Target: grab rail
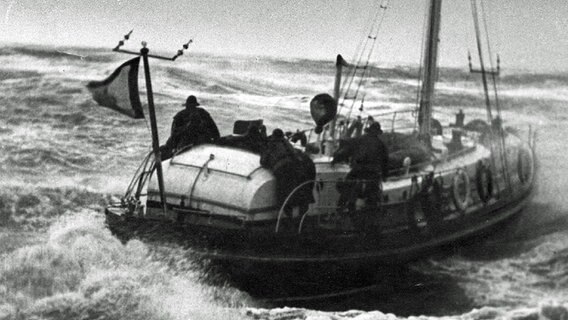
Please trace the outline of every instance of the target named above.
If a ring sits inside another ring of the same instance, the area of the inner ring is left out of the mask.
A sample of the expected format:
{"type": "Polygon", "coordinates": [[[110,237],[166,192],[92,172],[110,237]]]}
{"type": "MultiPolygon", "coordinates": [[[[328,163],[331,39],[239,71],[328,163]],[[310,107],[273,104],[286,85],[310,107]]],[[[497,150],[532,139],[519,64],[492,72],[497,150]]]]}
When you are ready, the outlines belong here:
{"type": "Polygon", "coordinates": [[[143,185],[145,184],[146,180],[149,175],[153,170],[154,161],[152,157],[154,152],[150,151],[144,158],[141,164],[137,169],[135,173],[124,194],[123,199],[135,198],[137,200],[139,199],[143,185]],[[136,193],[135,191],[134,197],[132,194],[136,184],[137,184],[136,193]]]}
{"type": "MultiPolygon", "coordinates": [[[[409,182],[408,189],[403,189],[400,191],[406,194],[402,200],[398,200],[387,202],[379,195],[377,209],[381,210],[408,204],[414,201],[417,195],[424,186],[425,181],[438,181],[441,192],[451,195],[452,190],[449,188],[453,181],[447,179],[453,179],[452,172],[457,173],[464,170],[462,167],[439,171],[432,171],[409,175],[407,178],[409,182]]],[[[336,187],[339,183],[356,183],[368,181],[379,181],[381,184],[379,190],[383,190],[382,180],[354,179],[350,180],[340,179],[328,179],[324,180],[311,180],[301,183],[290,192],[281,206],[278,212],[275,229],[275,233],[279,232],[285,210],[291,198],[302,188],[311,183],[315,184],[312,190],[324,189],[326,184],[331,184],[336,187]]],[[[314,192],[315,201],[309,207],[305,212],[300,212],[300,220],[297,229],[297,234],[301,233],[308,215],[320,211],[319,216],[323,216],[326,212],[330,215],[337,213],[339,208],[344,208],[346,204],[338,205],[339,198],[334,198],[336,205],[320,205],[322,198],[320,192],[314,192]]],[[[344,199],[348,203],[354,200],[352,196],[344,199]]],[[[399,227],[403,225],[396,225],[399,227]]],[[[406,226],[410,225],[404,224],[406,226]]]]}
{"type": "MultiPolygon", "coordinates": [[[[314,180],[308,180],[300,184],[289,193],[279,210],[277,221],[275,229],[275,233],[278,233],[280,224],[280,221],[285,208],[288,203],[288,202],[293,195],[300,189],[305,186],[311,183],[318,183],[318,181],[314,180]]],[[[312,189],[312,194],[313,192],[313,187],[312,189]]]]}
{"type": "MultiPolygon", "coordinates": [[[[380,188],[382,191],[382,184],[383,180],[355,179],[351,180],[339,179],[332,179],[328,180],[309,180],[304,182],[300,184],[291,191],[288,195],[283,203],[280,207],[277,218],[275,229],[275,233],[278,233],[280,228],[280,222],[282,218],[283,213],[289,201],[296,192],[305,186],[311,183],[314,183],[314,187],[317,188],[323,184],[329,182],[337,184],[338,183],[346,183],[353,182],[355,183],[360,182],[377,181],[381,184],[380,188]]],[[[299,234],[301,232],[302,226],[306,216],[310,211],[309,207],[302,215],[298,231],[299,234]]],[[[341,207],[337,206],[330,206],[325,208],[331,209],[337,209],[341,207]]],[[[318,196],[313,203],[318,203],[320,199],[319,198],[319,191],[318,196]]],[[[380,204],[382,199],[378,199],[380,204]]],[[[320,208],[324,208],[324,207],[317,206],[320,208]]],[[[313,187],[312,192],[313,194],[313,187]]]]}

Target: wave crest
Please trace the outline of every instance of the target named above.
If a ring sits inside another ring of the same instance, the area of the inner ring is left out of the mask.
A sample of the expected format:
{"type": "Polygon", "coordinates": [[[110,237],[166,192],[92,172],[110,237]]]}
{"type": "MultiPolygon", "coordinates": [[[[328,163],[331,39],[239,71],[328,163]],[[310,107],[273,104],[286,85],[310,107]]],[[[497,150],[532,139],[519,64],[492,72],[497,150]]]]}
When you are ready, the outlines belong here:
{"type": "MultiPolygon", "coordinates": [[[[227,310],[216,296],[221,292],[199,282],[200,275],[197,271],[175,270],[169,264],[155,258],[147,246],[136,240],[124,245],[105,228],[103,217],[92,211],[84,210],[60,219],[50,230],[47,242],[18,249],[5,257],[5,262],[0,270],[0,282],[4,288],[0,292],[0,301],[6,301],[0,309],[11,317],[51,319],[83,319],[87,318],[110,319],[180,319],[197,318],[201,319],[238,318],[241,314],[232,310],[227,310]]],[[[241,302],[246,296],[229,296],[241,302]]]]}

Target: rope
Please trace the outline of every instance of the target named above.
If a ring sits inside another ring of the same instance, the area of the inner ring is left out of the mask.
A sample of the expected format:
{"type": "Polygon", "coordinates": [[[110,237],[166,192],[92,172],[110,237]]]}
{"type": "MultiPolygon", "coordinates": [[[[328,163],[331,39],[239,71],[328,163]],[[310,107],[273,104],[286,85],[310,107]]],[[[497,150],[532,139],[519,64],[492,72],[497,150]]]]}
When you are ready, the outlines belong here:
{"type": "MultiPolygon", "coordinates": [[[[348,114],[347,119],[351,118],[352,111],[354,107],[361,87],[364,81],[366,80],[369,63],[375,47],[377,42],[377,38],[385,17],[386,15],[386,9],[381,12],[383,13],[374,36],[368,36],[372,41],[371,49],[369,51],[365,65],[363,69],[363,74],[362,74],[357,88],[348,114]]],[[[388,7],[383,7],[381,4],[380,9],[384,9],[388,7]]],[[[388,0],[387,3],[388,6],[388,0]]]]}
{"type": "Polygon", "coordinates": [[[341,88],[344,88],[349,80],[349,85],[345,91],[345,95],[342,100],[340,109],[339,109],[338,113],[340,113],[348,93],[355,78],[358,68],[361,63],[363,56],[369,42],[369,35],[373,33],[375,28],[375,25],[378,19],[378,17],[381,11],[380,4],[373,18],[371,27],[368,32],[364,37],[361,42],[362,44],[364,41],[364,45],[360,52],[356,51],[355,57],[358,55],[357,62],[349,73],[348,77],[345,78],[341,88]]]}
{"type": "MultiPolygon", "coordinates": [[[[479,26],[479,14],[477,7],[476,0],[471,0],[476,32],[476,36],[480,58],[483,81],[486,98],[487,109],[491,132],[491,136],[495,136],[495,133],[492,127],[492,123],[493,117],[491,113],[491,109],[485,71],[484,69],[481,45],[481,32],[479,26]]],[[[490,73],[493,84],[493,88],[495,99],[495,104],[499,119],[502,119],[501,114],[498,97],[495,70],[492,58],[492,53],[489,38],[489,34],[486,13],[483,0],[480,0],[483,25],[486,38],[487,48],[491,69],[490,73]]],[[[505,176],[507,184],[510,189],[511,185],[510,178],[508,172],[507,159],[505,153],[505,139],[501,128],[499,128],[499,142],[498,153],[499,159],[503,165],[501,169],[503,175],[505,176]]],[[[494,152],[494,142],[490,141],[492,153],[494,152]]],[[[496,167],[494,161],[492,156],[492,163],[494,170],[496,167]]]]}
{"type": "Polygon", "coordinates": [[[147,165],[148,165],[149,161],[153,154],[152,150],[145,157],[141,164],[136,171],[134,175],[134,177],[129,184],[125,193],[124,198],[127,198],[131,196],[134,189],[136,183],[144,178],[143,175],[145,174],[147,165]]]}
{"type": "MultiPolygon", "coordinates": [[[[481,40],[481,33],[479,25],[479,16],[477,8],[477,0],[471,0],[471,5],[477,45],[481,71],[482,77],[482,82],[484,91],[486,107],[487,115],[489,126],[490,133],[491,137],[494,137],[494,132],[493,128],[492,123],[493,118],[491,110],[491,104],[488,91],[488,87],[485,70],[483,56],[483,52],[481,40]]],[[[496,166],[494,154],[495,154],[495,147],[493,139],[490,139],[489,143],[492,156],[491,157],[491,165],[492,171],[496,172],[496,166]]]]}
{"type": "MultiPolygon", "coordinates": [[[[362,74],[354,96],[353,95],[353,100],[348,114],[346,119],[350,119],[352,112],[353,109],[361,87],[364,81],[366,80],[367,72],[371,56],[373,52],[377,42],[377,38],[378,30],[374,37],[370,37],[372,38],[372,43],[371,48],[367,56],[367,59],[365,65],[363,69],[363,74],[362,74]]],[[[379,24],[379,29],[382,24],[384,18],[384,14],[382,19],[380,23],[379,24]]]]}
{"type": "MultiPolygon", "coordinates": [[[[495,67],[493,63],[491,46],[489,36],[486,12],[484,2],[483,0],[480,1],[481,5],[481,9],[484,27],[485,31],[487,47],[491,69],[494,71],[495,67]]],[[[497,93],[497,83],[495,80],[495,76],[493,73],[493,81],[495,97],[495,101],[496,107],[498,114],[498,116],[501,116],[500,109],[499,101],[497,93]]]]}
{"type": "Polygon", "coordinates": [[[345,100],[346,100],[357,75],[357,70],[362,69],[363,71],[357,90],[353,98],[353,102],[351,106],[346,120],[349,121],[360,88],[366,76],[370,58],[374,50],[377,41],[377,37],[385,17],[389,2],[388,0],[387,0],[380,3],[374,16],[373,23],[368,33],[365,37],[365,44],[359,55],[355,66],[348,77],[345,79],[342,87],[344,88],[348,81],[349,83],[343,93],[343,97],[338,112],[340,114],[344,106],[345,100]],[[366,62],[364,67],[360,69],[361,63],[370,42],[371,45],[366,58],[366,62]]]}
{"type": "MultiPolygon", "coordinates": [[[[364,51],[364,47],[363,49],[360,48],[364,45],[365,45],[365,47],[368,42],[368,37],[364,36],[360,41],[356,48],[353,55],[354,59],[354,61],[357,60],[358,62],[356,65],[359,63],[364,51]]],[[[371,11],[366,21],[365,25],[367,25],[371,24],[371,28],[367,34],[371,33],[378,16],[378,14],[380,11],[379,9],[374,15],[372,11],[371,11]]],[[[342,84],[341,88],[344,88],[346,84],[350,77],[350,76],[345,78],[342,84]]],[[[350,74],[352,70],[357,68],[353,68],[349,71],[349,75],[350,74]]]]}
{"type": "MultiPolygon", "coordinates": [[[[495,104],[497,112],[499,118],[502,119],[501,111],[498,94],[498,87],[495,72],[496,70],[491,57],[493,57],[489,37],[489,31],[486,12],[484,2],[485,1],[481,0],[481,9],[484,26],[486,37],[487,48],[489,56],[490,65],[493,72],[491,73],[492,77],[495,104]]],[[[506,152],[505,147],[505,139],[503,133],[499,131],[501,147],[500,154],[501,161],[503,165],[503,173],[506,178],[508,186],[511,188],[511,184],[509,172],[508,167],[508,161],[506,152]]]]}

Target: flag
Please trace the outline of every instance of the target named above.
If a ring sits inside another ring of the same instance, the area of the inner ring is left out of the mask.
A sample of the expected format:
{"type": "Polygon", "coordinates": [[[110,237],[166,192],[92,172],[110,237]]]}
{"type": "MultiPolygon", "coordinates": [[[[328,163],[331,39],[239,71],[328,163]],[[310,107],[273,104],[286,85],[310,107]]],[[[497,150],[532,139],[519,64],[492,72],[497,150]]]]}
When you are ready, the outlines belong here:
{"type": "Polygon", "coordinates": [[[138,86],[138,73],[140,56],[124,63],[107,78],[102,81],[92,81],[87,84],[87,87],[92,94],[95,101],[100,105],[117,111],[135,119],[145,118],[144,117],[140,100],[138,86]]]}

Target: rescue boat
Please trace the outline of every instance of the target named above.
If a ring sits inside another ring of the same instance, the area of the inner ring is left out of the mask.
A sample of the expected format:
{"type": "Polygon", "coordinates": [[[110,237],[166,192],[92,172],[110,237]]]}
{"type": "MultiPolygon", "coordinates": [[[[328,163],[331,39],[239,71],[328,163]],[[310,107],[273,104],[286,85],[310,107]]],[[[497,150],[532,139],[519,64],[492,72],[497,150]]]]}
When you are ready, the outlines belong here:
{"type": "MultiPolygon", "coordinates": [[[[275,174],[260,165],[260,155],[243,148],[216,144],[201,144],[178,152],[172,158],[162,162],[162,178],[157,174],[154,152],[147,155],[121,202],[108,207],[105,212],[109,227],[116,234],[126,239],[140,237],[167,239],[186,245],[196,254],[223,268],[239,279],[255,282],[261,272],[270,276],[304,273],[308,279],[359,268],[370,270],[382,265],[399,265],[427,255],[445,246],[491,232],[526,207],[535,188],[536,172],[535,135],[531,130],[526,139],[504,127],[496,107],[487,102],[487,120],[476,120],[464,125],[461,111],[454,124],[433,129],[434,84],[436,79],[441,0],[431,0],[428,9],[428,24],[421,96],[417,114],[418,130],[398,129],[394,123],[381,137],[393,152],[389,155],[395,166],[380,184],[377,206],[371,212],[365,198],[354,192],[349,207],[339,204],[340,192],[351,167],[347,163],[332,164],[333,155],[348,132],[347,127],[353,120],[339,113],[343,69],[350,65],[339,56],[333,98],[319,96],[312,100],[311,110],[317,127],[306,132],[306,142],[296,147],[309,156],[315,164],[316,180],[299,182],[284,202],[277,200],[275,174]],[[304,186],[311,187],[315,201],[304,210],[299,205],[287,212],[287,202],[304,186]],[[423,146],[422,157],[412,157],[416,150],[404,149],[401,144],[410,145],[414,143],[423,146]]],[[[498,70],[482,70],[481,76],[485,84],[491,75],[494,81],[498,70]]],[[[385,113],[374,118],[388,119],[398,115],[385,113]]],[[[366,181],[352,181],[351,185],[360,186],[366,181]]]]}

